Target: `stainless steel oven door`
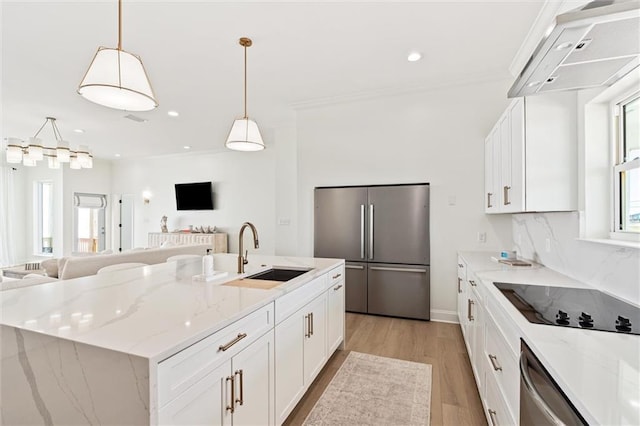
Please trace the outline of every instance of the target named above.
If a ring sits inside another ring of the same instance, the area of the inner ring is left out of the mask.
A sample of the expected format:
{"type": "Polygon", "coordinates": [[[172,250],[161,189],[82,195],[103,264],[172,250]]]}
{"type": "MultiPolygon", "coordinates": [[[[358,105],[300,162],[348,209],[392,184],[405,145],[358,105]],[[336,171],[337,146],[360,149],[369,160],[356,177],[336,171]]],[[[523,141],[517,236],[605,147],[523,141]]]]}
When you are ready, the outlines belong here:
{"type": "Polygon", "coordinates": [[[570,426],[587,424],[527,345],[523,341],[521,345],[520,368],[520,426],[528,426],[565,425],[570,426]]]}

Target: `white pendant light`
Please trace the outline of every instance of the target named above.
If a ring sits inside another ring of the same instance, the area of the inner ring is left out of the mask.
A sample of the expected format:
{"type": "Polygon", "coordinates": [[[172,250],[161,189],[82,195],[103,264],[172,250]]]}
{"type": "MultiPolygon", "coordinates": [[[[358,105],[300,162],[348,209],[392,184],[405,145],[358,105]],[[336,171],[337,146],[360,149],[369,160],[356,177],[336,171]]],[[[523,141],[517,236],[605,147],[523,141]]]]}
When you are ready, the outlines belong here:
{"type": "Polygon", "coordinates": [[[49,155],[48,158],[48,167],[51,169],[59,169],[60,167],[60,163],[57,157],[52,155],[49,155]]]}
{"type": "Polygon", "coordinates": [[[239,39],[239,44],[244,47],[244,117],[235,120],[227,138],[226,147],[233,150],[242,151],[258,151],[264,149],[265,146],[256,122],[248,118],[247,111],[247,48],[252,45],[251,39],[243,37],[239,39]]]}
{"type": "Polygon", "coordinates": [[[70,151],[68,142],[67,142],[63,140],[59,140],[57,144],[56,150],[56,154],[57,160],[61,163],[68,163],[70,160],[70,151]]]}
{"type": "Polygon", "coordinates": [[[77,155],[73,154],[72,154],[70,158],[69,166],[71,170],[72,169],[77,170],[82,168],[78,159],[77,155]]]}
{"type": "Polygon", "coordinates": [[[31,137],[33,138],[29,138],[29,141],[27,149],[27,155],[31,160],[38,161],[43,159],[43,148],[41,140],[35,137],[31,137]]]}
{"type": "Polygon", "coordinates": [[[89,157],[90,159],[88,148],[87,146],[81,145],[78,150],[76,154],[79,163],[82,168],[89,168],[89,161],[90,163],[89,157]]]}
{"type": "Polygon", "coordinates": [[[6,159],[7,163],[18,164],[22,162],[23,154],[22,140],[15,138],[8,138],[7,140],[6,159]]]}
{"type": "Polygon", "coordinates": [[[25,166],[30,167],[35,167],[37,163],[36,164],[36,160],[30,158],[25,155],[26,156],[23,156],[22,164],[25,166]]]}
{"type": "Polygon", "coordinates": [[[146,111],[154,109],[158,106],[152,87],[141,59],[139,56],[122,50],[122,7],[121,0],[118,0],[118,44],[116,48],[99,47],[78,88],[78,93],[86,99],[92,102],[115,109],[131,111],[146,111]]]}

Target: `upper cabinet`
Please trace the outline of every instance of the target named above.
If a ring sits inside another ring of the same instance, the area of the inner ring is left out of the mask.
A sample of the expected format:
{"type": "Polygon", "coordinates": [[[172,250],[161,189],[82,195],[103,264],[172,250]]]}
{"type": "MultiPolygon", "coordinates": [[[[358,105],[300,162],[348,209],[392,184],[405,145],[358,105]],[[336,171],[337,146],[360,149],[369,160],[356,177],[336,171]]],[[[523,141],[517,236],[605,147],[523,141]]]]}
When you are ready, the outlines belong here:
{"type": "Polygon", "coordinates": [[[486,213],[506,213],[548,211],[566,211],[577,210],[577,130],[576,113],[577,101],[575,92],[562,92],[514,99],[495,125],[485,140],[485,191],[484,200],[486,213]]]}

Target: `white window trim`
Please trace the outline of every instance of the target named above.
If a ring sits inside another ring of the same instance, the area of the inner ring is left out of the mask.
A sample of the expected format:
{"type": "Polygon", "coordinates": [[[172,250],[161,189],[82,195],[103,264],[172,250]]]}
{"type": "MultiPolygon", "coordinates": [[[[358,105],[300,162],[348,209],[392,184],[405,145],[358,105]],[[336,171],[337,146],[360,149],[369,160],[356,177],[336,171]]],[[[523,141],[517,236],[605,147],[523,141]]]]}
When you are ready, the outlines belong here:
{"type": "Polygon", "coordinates": [[[35,188],[34,193],[35,197],[34,202],[34,219],[35,223],[34,225],[33,246],[34,250],[33,251],[35,256],[46,257],[53,257],[53,253],[47,253],[42,251],[43,227],[43,205],[42,201],[43,184],[49,184],[53,186],[53,181],[44,179],[46,180],[39,180],[34,182],[35,188]]]}
{"type": "Polygon", "coordinates": [[[640,243],[640,233],[625,231],[620,229],[620,209],[621,205],[620,192],[620,184],[619,173],[636,168],[640,165],[640,158],[624,162],[624,146],[620,142],[623,132],[623,121],[620,116],[621,110],[620,105],[627,103],[640,96],[640,90],[633,88],[632,90],[628,90],[610,102],[611,118],[611,122],[616,124],[611,126],[611,139],[610,148],[612,164],[611,165],[611,181],[613,189],[611,194],[612,220],[609,238],[615,240],[640,243]]]}

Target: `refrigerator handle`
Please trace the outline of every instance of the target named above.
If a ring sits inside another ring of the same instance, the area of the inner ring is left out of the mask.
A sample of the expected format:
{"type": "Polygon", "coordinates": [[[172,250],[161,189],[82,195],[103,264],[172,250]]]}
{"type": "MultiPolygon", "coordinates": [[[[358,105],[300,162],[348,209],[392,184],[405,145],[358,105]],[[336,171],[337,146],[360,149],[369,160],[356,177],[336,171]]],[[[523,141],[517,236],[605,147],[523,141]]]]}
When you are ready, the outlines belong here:
{"type": "Polygon", "coordinates": [[[361,219],[360,228],[360,258],[363,259],[365,258],[365,205],[361,203],[360,208],[360,221],[361,219]]]}
{"type": "Polygon", "coordinates": [[[369,208],[369,251],[368,256],[371,261],[374,257],[374,205],[370,203],[369,208]]]}

